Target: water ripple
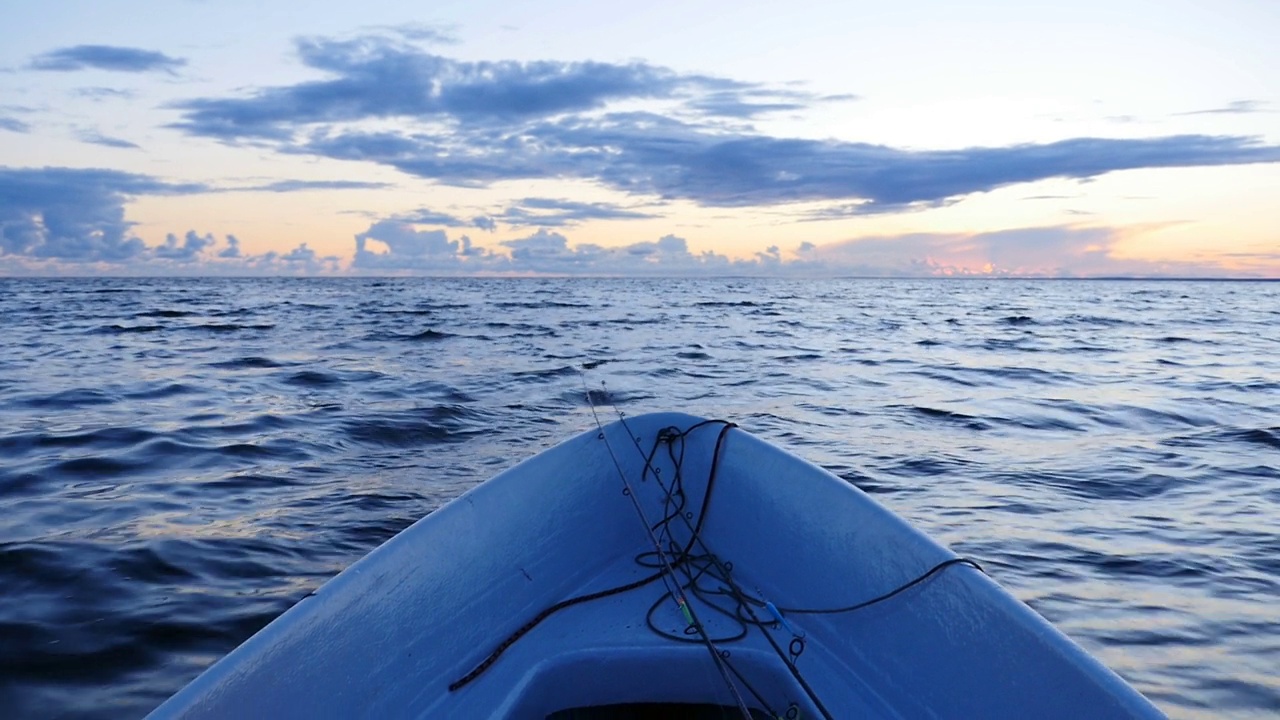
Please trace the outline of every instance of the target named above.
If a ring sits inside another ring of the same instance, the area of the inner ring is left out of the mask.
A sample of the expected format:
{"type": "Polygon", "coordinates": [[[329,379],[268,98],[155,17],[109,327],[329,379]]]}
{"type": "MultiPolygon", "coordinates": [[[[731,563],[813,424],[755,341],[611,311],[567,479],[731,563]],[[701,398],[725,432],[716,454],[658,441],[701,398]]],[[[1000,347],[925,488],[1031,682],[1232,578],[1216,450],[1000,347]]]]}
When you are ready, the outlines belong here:
{"type": "Polygon", "coordinates": [[[6,718],[139,716],[319,584],[418,518],[503,468],[592,425],[592,412],[679,410],[728,418],[833,470],[959,552],[976,557],[995,577],[1176,717],[1267,716],[1280,712],[1280,619],[1280,430],[1275,420],[1280,363],[1275,329],[1280,283],[881,281],[491,279],[459,279],[0,280],[0,511],[0,702],[6,718]]]}

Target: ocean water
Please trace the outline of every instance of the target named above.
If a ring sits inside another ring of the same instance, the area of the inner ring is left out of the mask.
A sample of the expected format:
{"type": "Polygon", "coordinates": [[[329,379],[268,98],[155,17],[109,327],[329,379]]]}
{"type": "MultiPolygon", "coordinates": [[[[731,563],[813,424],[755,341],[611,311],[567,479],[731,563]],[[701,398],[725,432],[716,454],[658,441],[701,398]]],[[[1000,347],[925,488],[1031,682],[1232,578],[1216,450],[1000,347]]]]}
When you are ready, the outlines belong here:
{"type": "Polygon", "coordinates": [[[962,280],[286,279],[0,280],[0,715],[7,717],[139,717],[317,586],[410,523],[507,466],[593,424],[577,368],[589,362],[588,381],[627,414],[671,408],[731,420],[843,476],[955,551],[981,561],[989,573],[1175,717],[1268,717],[1280,709],[1280,283],[962,280]]]}

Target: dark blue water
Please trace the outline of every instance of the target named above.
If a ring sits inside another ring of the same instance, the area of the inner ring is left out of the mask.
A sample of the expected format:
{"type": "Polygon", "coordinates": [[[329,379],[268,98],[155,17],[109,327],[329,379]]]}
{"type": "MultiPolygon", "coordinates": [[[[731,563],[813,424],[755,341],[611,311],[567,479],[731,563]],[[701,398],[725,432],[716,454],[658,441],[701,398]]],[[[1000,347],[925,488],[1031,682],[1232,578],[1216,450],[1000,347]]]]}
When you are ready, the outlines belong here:
{"type": "Polygon", "coordinates": [[[941,541],[982,562],[991,574],[1176,717],[1270,716],[1280,708],[1280,283],[1047,281],[479,280],[0,280],[0,714],[10,718],[140,716],[319,584],[416,519],[501,469],[592,424],[576,367],[592,361],[591,383],[607,382],[613,401],[628,414],[669,408],[728,418],[844,476],[941,541]]]}

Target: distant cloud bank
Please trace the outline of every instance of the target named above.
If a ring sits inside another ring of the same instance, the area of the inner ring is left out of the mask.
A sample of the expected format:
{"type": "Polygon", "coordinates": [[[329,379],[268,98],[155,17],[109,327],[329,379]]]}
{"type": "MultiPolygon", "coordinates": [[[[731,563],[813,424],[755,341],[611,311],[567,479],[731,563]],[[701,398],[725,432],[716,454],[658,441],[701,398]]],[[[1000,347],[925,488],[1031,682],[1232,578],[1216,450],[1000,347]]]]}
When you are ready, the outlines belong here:
{"type": "MultiPolygon", "coordinates": [[[[706,276],[712,275],[921,277],[946,275],[1072,277],[1106,275],[1157,276],[1224,276],[1232,273],[1213,263],[1162,263],[1118,258],[1113,251],[1122,234],[1114,228],[1081,226],[1032,227],[981,233],[926,233],[856,238],[823,246],[803,241],[785,249],[776,244],[743,259],[710,251],[694,252],[684,238],[671,234],[618,247],[571,242],[565,234],[545,226],[483,247],[457,231],[469,228],[493,232],[491,217],[463,218],[427,210],[374,222],[354,238],[354,256],[349,262],[338,256],[322,256],[304,242],[288,252],[245,253],[238,237],[197,233],[169,234],[160,245],[149,245],[135,235],[123,209],[130,198],[147,195],[181,195],[224,191],[199,184],[170,183],[146,176],[110,170],[56,168],[0,170],[0,274],[237,275],[300,275],[333,274],[706,276]]],[[[628,212],[607,205],[527,197],[511,207],[547,213],[552,225],[570,225],[572,219],[628,212]]],[[[1258,252],[1232,258],[1243,267],[1280,264],[1280,253],[1258,252]]],[[[330,188],[334,185],[281,181],[260,187],[278,192],[330,188]]]]}
{"type": "Polygon", "coordinates": [[[19,274],[83,274],[93,272],[124,274],[287,274],[336,272],[340,264],[337,257],[318,257],[305,244],[286,254],[241,255],[238,238],[228,236],[224,245],[211,236],[188,231],[182,239],[170,234],[162,245],[151,247],[133,234],[133,223],[125,219],[124,205],[130,198],[147,195],[177,195],[209,192],[211,188],[198,184],[167,183],[147,176],[111,170],[58,168],[20,169],[0,168],[0,272],[19,274]]]}

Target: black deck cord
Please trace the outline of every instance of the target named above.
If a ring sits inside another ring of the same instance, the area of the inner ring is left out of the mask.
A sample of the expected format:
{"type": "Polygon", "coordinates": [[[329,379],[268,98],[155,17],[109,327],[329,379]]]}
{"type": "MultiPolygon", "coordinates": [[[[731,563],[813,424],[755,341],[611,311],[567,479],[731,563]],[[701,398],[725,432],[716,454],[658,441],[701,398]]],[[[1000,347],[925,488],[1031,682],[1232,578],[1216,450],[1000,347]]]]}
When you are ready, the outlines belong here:
{"type": "MultiPolygon", "coordinates": [[[[726,642],[744,637],[749,626],[754,625],[760,628],[772,648],[824,717],[833,720],[831,715],[795,665],[794,658],[788,659],[769,631],[769,626],[777,623],[773,620],[762,620],[751,606],[764,607],[764,601],[744,593],[731,576],[732,566],[722,562],[708,548],[700,535],[720,459],[721,446],[727,431],[736,426],[728,422],[718,437],[710,470],[707,489],[697,524],[691,527],[686,516],[681,518],[693,533],[680,558],[690,592],[716,611],[739,621],[742,631],[722,641],[726,642]],[[702,593],[717,593],[731,596],[738,603],[732,614],[712,602],[702,593]],[[716,591],[703,590],[698,584],[698,579],[707,574],[720,581],[724,589],[716,591]],[[701,544],[703,553],[698,555],[691,554],[694,544],[701,544]],[[696,574],[687,566],[709,561],[697,569],[696,574]],[[708,573],[713,565],[718,573],[708,573]],[[750,618],[741,616],[744,608],[750,618]]],[[[826,609],[777,608],[780,613],[811,614],[833,614],[857,611],[889,599],[923,582],[945,568],[956,565],[966,565],[985,573],[981,565],[969,558],[953,557],[937,564],[921,575],[879,596],[848,606],[826,609]]],[[[725,421],[703,421],[682,432],[675,428],[660,433],[654,448],[645,459],[645,473],[650,472],[657,444],[665,438],[676,475],[669,489],[654,470],[654,477],[669,499],[677,494],[682,498],[675,514],[669,513],[667,520],[675,518],[683,507],[683,492],[681,472],[685,437],[695,428],[709,423],[725,421]],[[677,439],[682,441],[678,458],[674,446],[677,439]]],[[[688,641],[656,627],[652,620],[653,611],[667,598],[664,594],[646,615],[646,625],[655,633],[674,640],[688,641]]],[[[644,456],[638,442],[628,428],[628,434],[635,440],[637,449],[644,456]]],[[[747,688],[763,702],[753,688],[747,683],[747,688]]],[[[745,684],[745,678],[729,665],[745,684]]],[[[625,429],[625,418],[619,414],[625,429]]]]}
{"type": "Polygon", "coordinates": [[[965,565],[973,568],[985,574],[985,569],[978,563],[970,558],[962,557],[953,557],[937,564],[923,574],[908,582],[892,590],[874,598],[848,606],[826,609],[778,608],[780,613],[803,614],[836,614],[856,611],[879,603],[889,599],[923,582],[933,575],[948,567],[956,565],[965,565]]]}
{"type": "MultiPolygon", "coordinates": [[[[507,649],[542,622],[558,611],[575,605],[637,589],[662,577],[664,571],[660,570],[653,574],[632,582],[603,590],[574,597],[549,606],[502,641],[490,654],[468,673],[449,685],[447,690],[454,692],[469,684],[491,667],[507,649]]],[[[725,426],[717,440],[715,458],[717,458],[724,434],[736,424],[721,420],[702,420],[678,434],[682,436],[701,426],[723,422],[725,426]]],[[[701,527],[716,472],[716,464],[714,460],[697,526],[701,527]]],[[[672,561],[673,567],[678,567],[688,556],[688,547],[672,561]]],[[[654,454],[665,435],[660,434],[654,445],[654,454]]],[[[646,473],[651,464],[646,462],[646,473]]],[[[748,687],[752,694],[756,694],[753,688],[748,687]]]]}
{"type": "Polygon", "coordinates": [[[554,604],[548,607],[510,635],[491,652],[484,660],[468,673],[448,686],[450,692],[458,690],[471,682],[493,665],[508,648],[546,619],[556,612],[575,605],[633,590],[653,582],[662,576],[663,570],[636,581],[604,590],[577,596],[554,604]]]}
{"type": "MultiPolygon", "coordinates": [[[[669,560],[658,536],[650,525],[629,482],[618,458],[609,443],[588,390],[587,395],[596,424],[600,431],[599,438],[603,441],[628,495],[654,546],[657,558],[661,562],[664,578],[668,573],[677,584],[674,588],[669,587],[668,591],[674,596],[678,595],[679,606],[688,620],[690,627],[698,633],[743,715],[744,720],[751,720],[752,712],[747,706],[727,670],[729,652],[721,653],[707,633],[692,604],[688,603],[680,589],[679,582],[675,577],[676,569],[669,560]]],[[[642,459],[646,459],[637,437],[633,435],[623,419],[622,426],[640,453],[642,459]]],[[[670,537],[668,527],[660,526],[665,533],[670,537]]],[[[586,385],[585,375],[581,375],[584,389],[586,385]]],[[[661,442],[660,438],[655,438],[655,442],[661,442]]]]}
{"type": "MultiPolygon", "coordinates": [[[[702,525],[706,517],[721,457],[722,444],[729,431],[737,425],[727,422],[719,433],[712,456],[706,491],[696,524],[691,527],[691,536],[680,559],[687,558],[695,544],[700,544],[706,556],[721,574],[725,585],[737,596],[741,605],[744,594],[731,577],[731,572],[707,546],[701,538],[702,525]]],[[[772,649],[811,701],[826,720],[834,720],[834,718],[791,659],[790,660],[771,635],[766,625],[761,622],[751,607],[746,604],[747,610],[756,624],[760,627],[772,649]]],[[[677,483],[682,481],[680,469],[683,465],[676,460],[676,476],[673,480],[671,489],[662,483],[658,473],[654,472],[655,479],[669,497],[673,493],[677,483]]],[[[667,436],[668,451],[674,457],[673,440],[678,437],[682,442],[681,449],[681,461],[683,457],[683,440],[698,424],[682,432],[667,436]]],[[[682,570],[690,580],[691,591],[697,596],[697,579],[686,566],[682,570]]],[[[624,428],[633,439],[641,456],[645,457],[636,437],[626,425],[625,417],[618,413],[624,428]]],[[[645,459],[647,472],[650,467],[651,455],[645,459]]],[[[646,615],[646,623],[651,629],[655,627],[646,615]]],[[[713,604],[707,603],[713,608],[723,613],[724,611],[713,604]]],[[[680,515],[687,527],[689,523],[686,516],[680,515]]],[[[663,434],[659,432],[659,439],[654,442],[660,442],[663,434]]],[[[705,421],[701,424],[716,421],[705,421]]],[[[742,676],[735,671],[736,675],[742,676]]]]}

